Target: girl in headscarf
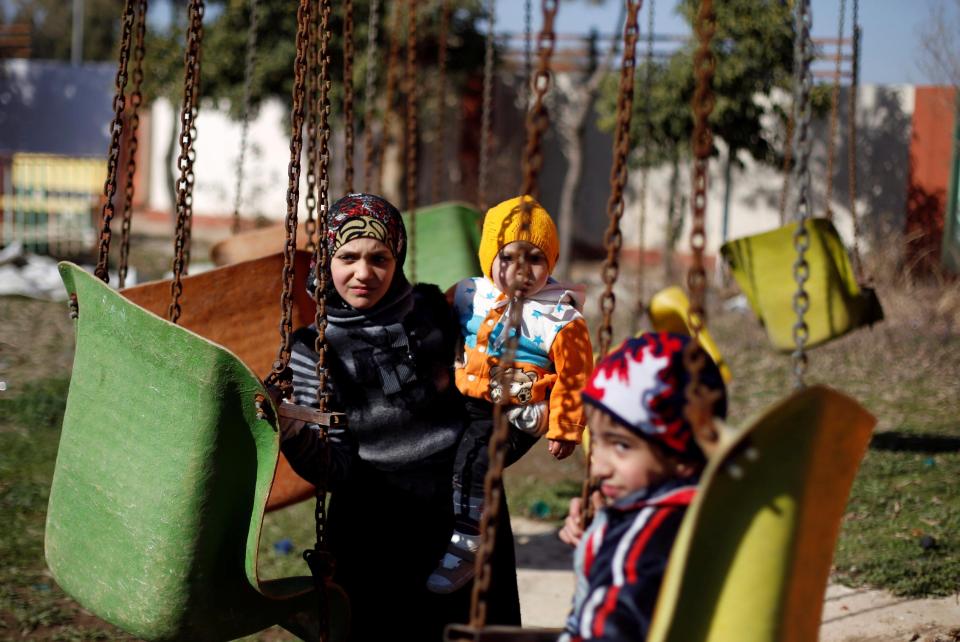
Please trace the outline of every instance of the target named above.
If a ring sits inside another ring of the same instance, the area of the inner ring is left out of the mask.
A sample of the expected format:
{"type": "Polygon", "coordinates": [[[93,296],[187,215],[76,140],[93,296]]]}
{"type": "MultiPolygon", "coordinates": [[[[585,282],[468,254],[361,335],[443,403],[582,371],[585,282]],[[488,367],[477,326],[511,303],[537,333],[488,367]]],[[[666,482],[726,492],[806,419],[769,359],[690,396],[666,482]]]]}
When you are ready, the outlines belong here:
{"type": "MultiPolygon", "coordinates": [[[[347,413],[347,427],[329,429],[330,459],[328,482],[331,492],[327,529],[328,543],[335,560],[334,581],[344,588],[351,600],[352,640],[372,640],[387,636],[416,640],[440,640],[445,624],[468,621],[470,586],[450,595],[436,595],[425,590],[426,580],[445,548],[453,522],[450,478],[455,447],[464,425],[464,408],[451,373],[459,329],[443,294],[435,285],[410,285],[403,272],[407,235],[399,211],[385,199],[369,194],[349,194],[330,206],[326,244],[331,264],[326,268],[327,354],[330,400],[327,409],[347,413]]],[[[492,623],[520,624],[512,533],[505,503],[501,507],[488,621],[492,623]]],[[[318,481],[323,459],[316,426],[287,421],[283,427],[282,449],[296,472],[309,481],[318,481]]],[[[295,404],[317,406],[315,325],[296,331],[291,360],[295,404]]],[[[311,294],[315,291],[316,268],[307,283],[311,294]]]]}

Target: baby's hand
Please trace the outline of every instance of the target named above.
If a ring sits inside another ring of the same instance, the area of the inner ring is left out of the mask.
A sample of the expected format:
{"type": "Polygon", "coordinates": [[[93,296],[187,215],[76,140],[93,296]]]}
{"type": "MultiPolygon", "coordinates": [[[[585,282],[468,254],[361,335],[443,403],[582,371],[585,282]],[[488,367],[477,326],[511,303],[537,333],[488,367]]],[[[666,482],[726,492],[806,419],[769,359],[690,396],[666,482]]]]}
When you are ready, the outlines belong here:
{"type": "Polygon", "coordinates": [[[577,442],[567,440],[549,439],[548,442],[548,450],[556,459],[560,460],[564,459],[573,453],[577,442]]]}

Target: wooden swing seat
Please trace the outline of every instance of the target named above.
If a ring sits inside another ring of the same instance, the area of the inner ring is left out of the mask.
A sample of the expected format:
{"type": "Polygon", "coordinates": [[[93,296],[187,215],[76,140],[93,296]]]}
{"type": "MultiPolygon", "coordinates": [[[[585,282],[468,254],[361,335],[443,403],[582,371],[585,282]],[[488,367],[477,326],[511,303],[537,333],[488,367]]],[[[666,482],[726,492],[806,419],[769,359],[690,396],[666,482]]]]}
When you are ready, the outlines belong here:
{"type": "MultiPolygon", "coordinates": [[[[804,318],[810,331],[806,346],[811,347],[824,343],[864,325],[871,325],[883,319],[883,311],[874,291],[857,284],[849,257],[833,224],[828,219],[814,218],[806,222],[811,243],[805,254],[809,267],[809,280],[804,284],[811,301],[804,318]]],[[[730,241],[721,246],[721,252],[742,292],[760,321],[765,326],[769,339],[777,350],[794,351],[793,329],[797,316],[793,307],[793,298],[796,288],[792,268],[796,257],[792,238],[799,223],[795,222],[768,232],[730,241]]]]}
{"type": "MultiPolygon", "coordinates": [[[[229,350],[146,311],[71,263],[60,263],[61,276],[78,309],[76,353],[47,513],[45,552],[50,571],[63,590],[96,615],[135,636],[150,640],[224,640],[246,635],[280,622],[301,635],[318,603],[312,578],[304,576],[261,582],[257,573],[257,554],[264,511],[279,452],[279,434],[274,419],[259,415],[255,403],[267,393],[254,373],[229,350]]],[[[344,638],[349,608],[340,590],[331,584],[328,591],[334,638],[344,638]]]]}
{"type": "Polygon", "coordinates": [[[701,479],[699,491],[684,520],[672,553],[648,639],[652,642],[726,641],[759,642],[804,642],[817,639],[823,603],[833,552],[851,486],[876,420],[853,399],[824,386],[812,386],[781,401],[735,432],[711,459],[701,479]]]}
{"type": "MultiPolygon", "coordinates": [[[[670,286],[659,291],[651,297],[648,308],[648,313],[654,330],[660,332],[670,332],[684,334],[688,336],[693,335],[689,324],[690,318],[690,303],[684,291],[676,286],[670,286]]],[[[701,345],[717,365],[719,369],[724,382],[729,383],[733,377],[729,367],[723,358],[716,343],[706,327],[700,330],[698,337],[701,345]]]]}

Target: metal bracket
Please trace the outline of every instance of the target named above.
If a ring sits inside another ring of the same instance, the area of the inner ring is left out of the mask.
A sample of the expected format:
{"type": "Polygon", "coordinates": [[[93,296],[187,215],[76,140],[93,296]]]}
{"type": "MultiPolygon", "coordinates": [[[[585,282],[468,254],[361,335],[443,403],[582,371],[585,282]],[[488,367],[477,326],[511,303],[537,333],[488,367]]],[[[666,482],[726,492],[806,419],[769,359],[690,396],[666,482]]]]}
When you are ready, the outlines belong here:
{"type": "Polygon", "coordinates": [[[335,412],[322,412],[313,408],[299,405],[283,400],[278,407],[278,412],[280,417],[295,419],[328,427],[333,426],[345,426],[347,423],[347,418],[345,413],[335,412]]]}

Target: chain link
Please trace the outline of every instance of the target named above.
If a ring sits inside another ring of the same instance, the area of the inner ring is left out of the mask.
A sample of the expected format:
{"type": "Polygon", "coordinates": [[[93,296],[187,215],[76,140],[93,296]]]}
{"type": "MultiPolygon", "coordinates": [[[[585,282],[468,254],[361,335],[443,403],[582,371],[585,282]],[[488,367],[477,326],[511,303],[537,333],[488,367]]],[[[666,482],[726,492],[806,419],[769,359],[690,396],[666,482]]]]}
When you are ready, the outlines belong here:
{"type": "Polygon", "coordinates": [[[406,62],[405,74],[406,86],[406,126],[405,130],[406,200],[405,209],[409,216],[408,255],[410,262],[409,276],[412,283],[417,281],[416,231],[417,188],[418,176],[417,157],[418,135],[417,104],[418,97],[417,78],[417,0],[408,0],[408,20],[406,62]]]}
{"type": "Polygon", "coordinates": [[[354,109],[353,69],[354,49],[354,11],[353,0],[344,0],[343,5],[343,92],[344,98],[343,102],[345,138],[345,193],[352,193],[354,189],[354,162],[355,140],[354,109]]]}
{"type": "MultiPolygon", "coordinates": [[[[482,537],[476,560],[476,574],[472,592],[470,626],[478,630],[485,625],[487,614],[487,600],[492,578],[491,560],[495,546],[500,504],[502,499],[502,479],[505,457],[506,440],[509,426],[502,405],[509,400],[502,398],[494,407],[494,426],[489,445],[489,466],[484,482],[485,509],[481,517],[480,532],[482,537]]],[[[543,26],[538,38],[538,66],[535,86],[535,103],[527,118],[526,125],[527,142],[523,157],[524,173],[522,194],[537,198],[537,183],[542,162],[542,137],[549,123],[544,101],[544,97],[551,83],[550,63],[555,43],[554,22],[559,0],[542,0],[543,26]]],[[[508,322],[505,330],[507,338],[505,349],[500,359],[500,364],[513,364],[519,337],[523,296],[511,286],[508,322]]],[[[518,237],[523,238],[529,234],[532,203],[531,199],[523,199],[519,210],[521,221],[518,237]]],[[[528,271],[526,254],[520,253],[515,284],[524,280],[528,271]]],[[[515,211],[509,214],[500,231],[497,246],[503,246],[504,231],[511,225],[511,219],[519,212],[515,211]]]]}
{"type": "Polygon", "coordinates": [[[450,9],[449,0],[440,0],[441,8],[440,24],[439,29],[437,107],[437,115],[433,157],[433,173],[431,203],[438,203],[441,199],[445,162],[446,125],[447,75],[448,34],[449,29],[450,9]]]}
{"type": "Polygon", "coordinates": [[[797,288],[793,298],[793,307],[797,317],[793,329],[795,349],[793,353],[795,387],[804,388],[804,377],[808,364],[805,346],[809,336],[809,329],[804,317],[809,307],[809,296],[804,286],[809,277],[809,265],[805,257],[810,241],[807,223],[810,216],[810,172],[809,163],[811,142],[810,131],[811,110],[810,97],[812,86],[811,64],[813,55],[810,33],[812,18],[809,0],[798,0],[796,7],[795,90],[798,119],[795,144],[797,154],[796,171],[798,190],[798,219],[792,242],[797,255],[793,267],[793,274],[797,288]]]}
{"type": "Polygon", "coordinates": [[[834,175],[834,164],[836,153],[836,137],[838,125],[839,106],[841,82],[844,27],[846,8],[846,0],[840,0],[840,9],[838,23],[837,49],[835,59],[835,73],[831,96],[831,108],[829,126],[825,198],[825,217],[829,220],[833,220],[832,198],[834,175]]]}
{"type": "Polygon", "coordinates": [[[247,37],[242,100],[240,147],[237,164],[237,173],[232,228],[232,233],[236,234],[240,231],[241,225],[242,187],[243,189],[245,163],[248,146],[250,118],[252,109],[252,90],[253,76],[257,59],[257,44],[259,25],[259,11],[258,0],[250,0],[249,9],[250,14],[247,37]]]}
{"type": "Polygon", "coordinates": [[[863,267],[860,251],[861,223],[857,210],[857,96],[859,84],[859,70],[860,60],[861,30],[859,23],[859,0],[853,0],[852,34],[852,45],[851,80],[848,103],[848,170],[850,213],[853,225],[853,264],[855,275],[859,281],[863,281],[863,267]]]}
{"type": "Polygon", "coordinates": [[[483,75],[481,126],[479,157],[478,205],[481,212],[486,212],[488,205],[488,191],[490,168],[492,104],[495,38],[495,0],[487,0],[485,10],[487,21],[487,28],[483,75]]]}
{"type": "Polygon", "coordinates": [[[374,149],[373,126],[375,93],[376,89],[376,70],[379,65],[377,58],[377,44],[379,27],[380,7],[380,0],[370,0],[368,24],[364,101],[364,186],[367,191],[373,191],[373,163],[374,149]]]}
{"type": "Polygon", "coordinates": [[[105,283],[109,282],[108,267],[111,232],[111,222],[116,210],[113,203],[116,192],[119,160],[123,129],[123,115],[126,103],[125,92],[128,77],[127,70],[130,55],[131,37],[135,19],[135,0],[125,0],[122,22],[122,30],[118,66],[115,83],[115,92],[113,101],[114,117],[110,127],[111,139],[108,157],[107,176],[104,186],[105,199],[102,212],[100,236],[98,246],[98,259],[94,274],[105,283]]]}
{"type": "Polygon", "coordinates": [[[177,214],[173,266],[173,278],[171,284],[171,302],[168,309],[168,319],[175,324],[181,315],[180,299],[183,290],[181,277],[187,274],[189,263],[190,230],[192,217],[194,174],[193,168],[195,159],[196,123],[200,86],[201,50],[203,34],[203,23],[204,5],[203,0],[189,0],[189,22],[184,60],[184,94],[180,117],[181,126],[180,141],[180,152],[177,164],[180,174],[177,183],[177,197],[176,208],[177,214]]]}
{"type": "Polygon", "coordinates": [[[524,73],[521,97],[522,101],[524,116],[530,106],[531,85],[532,75],[532,0],[524,0],[524,73]]]}
{"type": "Polygon", "coordinates": [[[143,62],[145,51],[147,0],[137,0],[134,49],[133,84],[130,96],[131,113],[130,120],[130,132],[128,142],[124,204],[121,227],[121,236],[120,259],[118,270],[118,289],[125,288],[129,261],[130,235],[135,185],[136,166],[138,149],[139,109],[142,103],[143,62]]]}

